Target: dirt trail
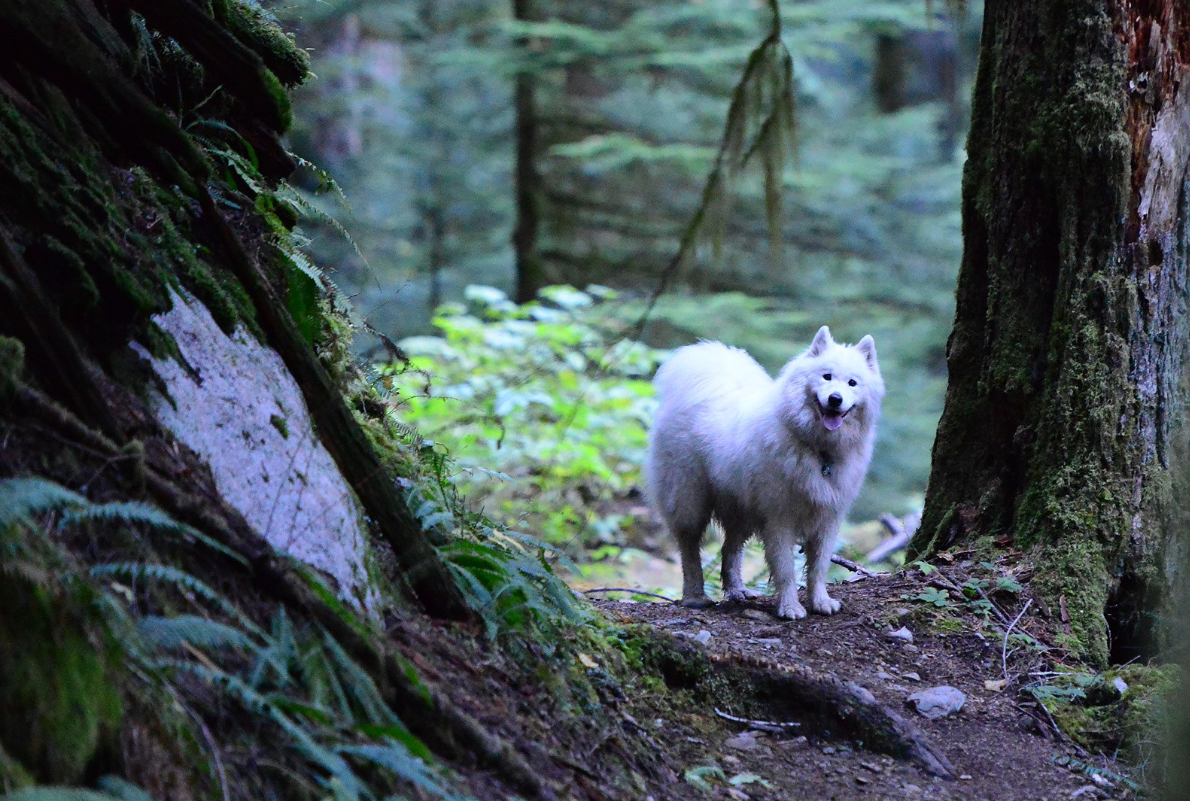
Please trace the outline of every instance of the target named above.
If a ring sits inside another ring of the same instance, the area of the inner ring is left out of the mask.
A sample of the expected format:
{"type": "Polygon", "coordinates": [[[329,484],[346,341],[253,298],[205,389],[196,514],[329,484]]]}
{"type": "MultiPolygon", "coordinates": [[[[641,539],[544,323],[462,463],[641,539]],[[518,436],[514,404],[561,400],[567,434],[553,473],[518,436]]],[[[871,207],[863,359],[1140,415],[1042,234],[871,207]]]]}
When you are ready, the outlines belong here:
{"type": "Polygon", "coordinates": [[[954,765],[958,780],[948,781],[931,776],[916,765],[864,750],[858,743],[823,736],[823,732],[794,728],[748,736],[749,725],[727,723],[698,731],[676,726],[666,750],[677,775],[698,766],[718,766],[728,778],[746,775],[735,788],[713,778],[711,794],[687,785],[663,797],[759,799],[943,801],[1032,801],[1129,798],[1131,792],[1055,762],[1068,758],[1084,760],[1117,773],[1122,767],[1081,756],[1018,706],[1022,699],[1011,686],[999,693],[985,688],[985,681],[1002,679],[1001,642],[970,633],[942,635],[915,629],[912,615],[903,619],[914,636],[912,644],[888,637],[888,622],[913,605],[901,598],[902,594],[920,591],[922,585],[911,576],[884,576],[833,586],[832,593],[843,602],[843,611],[831,617],[812,616],[802,621],[780,621],[771,615],[771,598],[696,611],[664,603],[598,602],[598,606],[613,617],[646,623],[677,636],[702,639],[711,655],[743,654],[787,665],[803,665],[818,673],[853,681],[871,691],[879,702],[910,719],[954,765]],[[955,716],[929,721],[906,706],[908,694],[940,685],[955,687],[967,695],[964,707],[955,716]],[[765,780],[747,782],[747,773],[765,780]]]}

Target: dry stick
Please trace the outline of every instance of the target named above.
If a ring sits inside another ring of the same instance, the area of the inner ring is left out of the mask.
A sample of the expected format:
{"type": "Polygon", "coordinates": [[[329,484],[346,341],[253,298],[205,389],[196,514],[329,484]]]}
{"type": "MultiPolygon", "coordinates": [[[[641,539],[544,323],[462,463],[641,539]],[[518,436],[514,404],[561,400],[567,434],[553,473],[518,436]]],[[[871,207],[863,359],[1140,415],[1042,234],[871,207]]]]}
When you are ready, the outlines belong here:
{"type": "Polygon", "coordinates": [[[876,577],[890,574],[883,572],[879,572],[870,570],[849,559],[836,554],[831,556],[831,562],[840,566],[852,572],[857,573],[865,577],[876,577]]]}
{"type": "Polygon", "coordinates": [[[1007,628],[1003,637],[1002,654],[1002,666],[1003,676],[1006,681],[1008,680],[1007,661],[1007,650],[1009,637],[1012,631],[1033,603],[1033,599],[1029,599],[1016,617],[1007,628]]]}
{"type": "Polygon", "coordinates": [[[591,593],[612,592],[624,592],[656,598],[672,603],[677,603],[677,600],[666,596],[655,593],[643,591],[631,588],[621,587],[604,587],[600,588],[593,588],[581,591],[585,594],[591,593]]]}
{"type": "Polygon", "coordinates": [[[756,727],[764,728],[768,727],[781,728],[786,728],[801,727],[801,722],[785,722],[756,720],[739,717],[726,713],[715,707],[714,710],[715,714],[730,721],[741,723],[756,727]]]}

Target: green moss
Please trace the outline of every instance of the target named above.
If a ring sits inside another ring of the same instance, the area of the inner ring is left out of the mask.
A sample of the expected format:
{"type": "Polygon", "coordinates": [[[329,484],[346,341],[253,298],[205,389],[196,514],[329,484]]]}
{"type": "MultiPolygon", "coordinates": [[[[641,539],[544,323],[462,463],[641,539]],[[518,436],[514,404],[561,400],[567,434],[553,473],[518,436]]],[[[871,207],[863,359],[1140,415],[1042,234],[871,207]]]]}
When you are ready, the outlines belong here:
{"type": "Polygon", "coordinates": [[[1099,753],[1119,754],[1128,762],[1139,765],[1150,761],[1156,754],[1156,748],[1169,723],[1168,714],[1174,708],[1182,677],[1181,669],[1173,665],[1153,666],[1134,664],[1105,671],[1100,674],[1069,674],[1058,677],[1039,689],[1042,701],[1061,729],[1081,746],[1099,753]]]}
{"type": "Polygon", "coordinates": [[[289,428],[287,419],[280,415],[274,414],[270,416],[270,423],[281,435],[285,439],[289,439],[289,428]]]}
{"type": "Polygon", "coordinates": [[[219,3],[224,7],[222,19],[229,29],[239,40],[257,53],[269,69],[274,73],[288,86],[294,86],[309,77],[311,67],[309,54],[297,45],[293,38],[270,20],[258,9],[237,1],[219,3]]]}
{"type": "Polygon", "coordinates": [[[122,654],[97,613],[97,594],[83,581],[66,579],[71,574],[62,556],[45,542],[15,526],[0,532],[0,610],[0,705],[0,745],[43,783],[76,784],[98,750],[113,735],[122,717],[122,701],[117,685],[122,654]]]}

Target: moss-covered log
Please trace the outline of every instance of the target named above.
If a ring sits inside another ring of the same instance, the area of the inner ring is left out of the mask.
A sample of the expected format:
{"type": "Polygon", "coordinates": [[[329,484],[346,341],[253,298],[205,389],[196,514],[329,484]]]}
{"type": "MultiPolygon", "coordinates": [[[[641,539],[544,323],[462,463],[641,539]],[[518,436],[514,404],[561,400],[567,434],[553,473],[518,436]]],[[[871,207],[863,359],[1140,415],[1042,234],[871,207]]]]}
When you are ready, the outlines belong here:
{"type": "Polygon", "coordinates": [[[1190,7],[1176,0],[1121,4],[1100,0],[1049,0],[1027,3],[988,0],[962,196],[965,246],[948,355],[950,383],[936,442],[923,522],[910,548],[913,555],[929,554],[958,544],[1024,548],[1036,559],[1037,589],[1069,626],[1072,647],[1099,662],[1130,658],[1155,645],[1155,625],[1169,597],[1176,538],[1184,528],[1186,358],[1190,322],[1185,315],[1189,242],[1186,224],[1187,169],[1190,153],[1190,7]]]}

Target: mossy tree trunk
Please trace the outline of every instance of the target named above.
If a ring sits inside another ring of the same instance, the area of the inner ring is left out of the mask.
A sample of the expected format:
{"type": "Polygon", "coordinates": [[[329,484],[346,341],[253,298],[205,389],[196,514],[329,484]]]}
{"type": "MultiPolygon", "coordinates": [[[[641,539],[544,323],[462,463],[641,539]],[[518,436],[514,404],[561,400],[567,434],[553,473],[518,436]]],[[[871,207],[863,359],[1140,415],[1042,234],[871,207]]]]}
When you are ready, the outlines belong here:
{"type": "Polygon", "coordinates": [[[965,250],[958,284],[956,316],[948,347],[949,387],[937,438],[922,524],[910,548],[912,558],[959,545],[1024,549],[1035,561],[1035,589],[1069,628],[1074,649],[1098,662],[1131,658],[1153,647],[1173,581],[1171,568],[1184,522],[1187,376],[1187,164],[1190,159],[1190,5],[1177,0],[1122,4],[1101,0],[987,1],[963,193],[965,250]]]}

